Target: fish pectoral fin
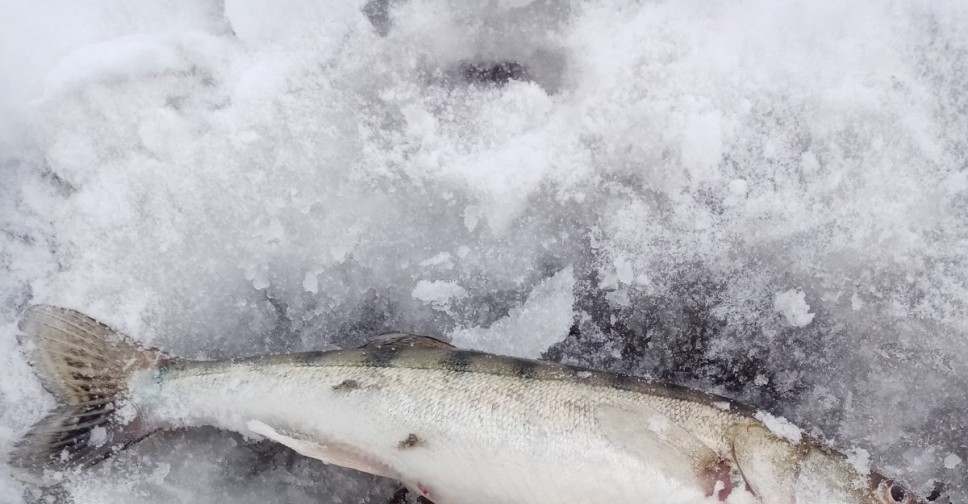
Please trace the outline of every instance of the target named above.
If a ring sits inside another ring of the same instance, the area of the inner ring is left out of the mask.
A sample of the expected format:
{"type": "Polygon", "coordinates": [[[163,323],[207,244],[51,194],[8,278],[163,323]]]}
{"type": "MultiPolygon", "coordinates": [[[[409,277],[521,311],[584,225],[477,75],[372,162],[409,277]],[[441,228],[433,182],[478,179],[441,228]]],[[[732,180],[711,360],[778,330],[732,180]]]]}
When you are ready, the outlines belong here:
{"type": "Polygon", "coordinates": [[[706,486],[706,480],[721,472],[720,468],[723,458],[694,435],[666,415],[642,403],[622,402],[603,405],[598,408],[597,415],[598,423],[604,434],[611,443],[638,458],[648,465],[669,476],[686,480],[691,479],[706,486]]]}
{"type": "Polygon", "coordinates": [[[730,435],[732,442],[733,457],[748,484],[764,504],[796,504],[795,491],[797,472],[801,456],[796,446],[789,443],[773,434],[767,427],[756,424],[737,425],[731,429],[730,435]]]}
{"type": "Polygon", "coordinates": [[[400,332],[393,332],[374,337],[359,347],[362,348],[375,348],[387,346],[429,348],[441,348],[454,349],[455,347],[449,343],[433,337],[400,332]]]}
{"type": "Polygon", "coordinates": [[[324,439],[315,439],[310,436],[291,433],[282,433],[263,422],[256,420],[249,420],[246,425],[251,432],[281,444],[304,456],[316,459],[325,463],[345,467],[375,475],[398,479],[397,473],[385,463],[361,450],[344,443],[334,442],[324,439]]]}

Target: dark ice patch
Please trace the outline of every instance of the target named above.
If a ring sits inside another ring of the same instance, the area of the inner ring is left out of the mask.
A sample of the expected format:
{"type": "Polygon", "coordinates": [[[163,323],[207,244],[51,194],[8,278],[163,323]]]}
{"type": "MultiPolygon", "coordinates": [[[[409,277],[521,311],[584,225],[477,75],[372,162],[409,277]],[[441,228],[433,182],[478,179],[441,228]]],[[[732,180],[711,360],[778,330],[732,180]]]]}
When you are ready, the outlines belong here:
{"type": "Polygon", "coordinates": [[[495,85],[499,86],[505,85],[512,80],[521,81],[531,80],[529,74],[525,66],[515,61],[488,61],[468,62],[466,61],[461,63],[458,69],[458,73],[464,82],[472,84],[495,85]]]}

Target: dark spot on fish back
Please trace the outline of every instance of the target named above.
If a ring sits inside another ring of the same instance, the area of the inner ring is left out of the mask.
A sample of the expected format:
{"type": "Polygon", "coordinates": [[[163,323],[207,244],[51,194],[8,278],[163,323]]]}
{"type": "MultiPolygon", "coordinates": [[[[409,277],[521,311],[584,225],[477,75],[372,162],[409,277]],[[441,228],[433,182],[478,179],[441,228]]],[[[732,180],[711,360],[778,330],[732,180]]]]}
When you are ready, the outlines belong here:
{"type": "Polygon", "coordinates": [[[517,376],[523,379],[532,379],[536,378],[538,363],[531,360],[516,360],[514,364],[514,371],[517,376]]]}
{"type": "Polygon", "coordinates": [[[309,352],[303,352],[295,354],[292,354],[291,358],[294,364],[299,365],[304,365],[309,366],[316,365],[325,353],[320,351],[313,351],[309,352]]]}
{"type": "Polygon", "coordinates": [[[334,391],[347,391],[359,389],[360,385],[358,381],[350,379],[347,379],[332,387],[334,391]]]}
{"type": "Polygon", "coordinates": [[[620,390],[633,390],[635,385],[635,378],[631,376],[624,374],[612,374],[610,376],[609,385],[613,388],[620,390]]]}
{"type": "Polygon", "coordinates": [[[403,449],[412,448],[423,444],[424,441],[419,437],[415,434],[411,433],[398,444],[398,449],[403,449]]]}
{"type": "Polygon", "coordinates": [[[362,362],[367,366],[376,367],[388,367],[400,356],[400,348],[396,345],[380,345],[371,348],[367,348],[362,362]]]}
{"type": "Polygon", "coordinates": [[[469,371],[473,360],[482,354],[478,352],[463,350],[457,350],[447,354],[442,360],[441,363],[445,368],[455,372],[461,373],[469,371]]]}

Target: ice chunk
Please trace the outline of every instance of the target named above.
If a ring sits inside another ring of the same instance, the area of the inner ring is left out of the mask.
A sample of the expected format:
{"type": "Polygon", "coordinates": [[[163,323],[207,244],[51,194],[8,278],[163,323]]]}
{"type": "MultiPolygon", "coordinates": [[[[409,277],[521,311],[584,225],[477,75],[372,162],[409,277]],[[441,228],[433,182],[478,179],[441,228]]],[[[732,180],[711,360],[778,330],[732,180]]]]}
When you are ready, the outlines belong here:
{"type": "Polygon", "coordinates": [[[48,96],[66,92],[81,84],[121,77],[128,77],[172,71],[183,71],[190,67],[190,62],[179,56],[175,48],[159,36],[139,34],[126,36],[78,48],[58,63],[48,74],[45,91],[48,96]]]}
{"type": "Polygon", "coordinates": [[[950,454],[944,458],[944,467],[947,469],[953,469],[957,467],[962,463],[962,458],[955,454],[950,454]]]}
{"type": "Polygon", "coordinates": [[[467,291],[455,282],[421,280],[416,285],[412,292],[412,296],[417,299],[439,306],[443,306],[449,304],[452,299],[459,299],[467,296],[467,291]]]}
{"type": "Polygon", "coordinates": [[[682,164],[689,174],[692,183],[698,185],[718,178],[718,165],[721,159],[723,142],[721,127],[722,116],[716,111],[697,113],[689,117],[685,126],[680,146],[680,153],[682,164]]]}
{"type": "Polygon", "coordinates": [[[534,358],[567,335],[574,318],[573,306],[575,281],[573,268],[569,266],[550,278],[544,280],[534,288],[523,305],[512,310],[507,317],[494,322],[489,328],[475,327],[457,330],[450,335],[454,344],[459,347],[475,349],[515,356],[534,358]]]}
{"type": "Polygon", "coordinates": [[[797,289],[793,289],[776,294],[774,300],[774,310],[781,314],[789,325],[795,327],[805,327],[811,323],[815,315],[809,311],[811,307],[806,303],[804,291],[797,289]]]}
{"type": "Polygon", "coordinates": [[[445,268],[452,268],[454,264],[451,260],[451,254],[448,252],[442,252],[434,256],[424,260],[419,263],[422,266],[441,266],[445,268]]]}
{"type": "Polygon", "coordinates": [[[754,416],[759,420],[772,432],[778,436],[788,440],[793,443],[799,443],[803,435],[801,429],[783,418],[775,416],[769,413],[762,411],[758,411],[754,416]]]}
{"type": "Polygon", "coordinates": [[[871,470],[871,460],[870,453],[863,449],[854,447],[847,452],[847,461],[857,470],[858,474],[869,474],[871,470]]]}
{"type": "Polygon", "coordinates": [[[318,292],[318,284],[317,273],[310,271],[305,274],[302,284],[303,288],[308,292],[314,294],[318,292]]]}

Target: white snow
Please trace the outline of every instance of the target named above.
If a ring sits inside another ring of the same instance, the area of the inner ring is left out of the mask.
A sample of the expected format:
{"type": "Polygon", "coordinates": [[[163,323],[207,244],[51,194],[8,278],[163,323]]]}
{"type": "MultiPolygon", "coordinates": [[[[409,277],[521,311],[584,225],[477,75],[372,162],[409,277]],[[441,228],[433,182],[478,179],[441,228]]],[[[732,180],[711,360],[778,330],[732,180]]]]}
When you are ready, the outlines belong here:
{"type": "Polygon", "coordinates": [[[847,460],[854,468],[858,474],[865,475],[870,473],[871,469],[871,460],[870,453],[861,448],[853,448],[846,452],[847,460]]]}
{"type": "Polygon", "coordinates": [[[961,464],[962,460],[958,455],[950,454],[944,458],[944,467],[947,469],[953,469],[957,467],[961,464]]]}
{"type": "Polygon", "coordinates": [[[421,280],[417,283],[412,292],[412,296],[416,299],[436,305],[446,305],[453,299],[459,299],[467,296],[467,291],[455,282],[421,280]]]}
{"type": "MultiPolygon", "coordinates": [[[[963,0],[677,1],[226,0],[0,1],[0,411],[0,461],[29,426],[55,405],[28,367],[15,338],[17,316],[28,303],[47,302],[80,309],[176,356],[217,358],[342,347],[390,330],[450,335],[458,344],[516,355],[537,357],[554,345],[565,359],[681,381],[766,408],[845,447],[861,447],[877,465],[920,488],[935,478],[949,483],[952,503],[968,500],[962,433],[968,431],[968,195],[967,11],[963,0]],[[528,76],[505,84],[467,82],[466,64],[520,63],[528,76]]],[[[201,430],[153,436],[84,476],[65,475],[65,491],[78,504],[197,502],[386,502],[394,485],[225,434],[201,430]]],[[[34,502],[6,466],[0,464],[0,503],[34,502]]]]}
{"type": "Polygon", "coordinates": [[[103,427],[96,427],[91,430],[91,434],[88,443],[93,446],[98,447],[103,445],[107,440],[107,430],[103,427]]]}
{"type": "Polygon", "coordinates": [[[774,434],[793,443],[799,443],[802,438],[803,434],[801,429],[784,418],[775,416],[769,413],[762,411],[758,411],[755,416],[759,420],[774,434]]]}
{"type": "Polygon", "coordinates": [[[805,300],[805,293],[798,289],[792,289],[777,294],[774,299],[774,309],[783,316],[786,322],[793,327],[804,327],[810,324],[813,320],[815,315],[809,312],[810,307],[805,300]]]}
{"type": "Polygon", "coordinates": [[[524,303],[519,307],[513,309],[507,316],[496,321],[488,327],[471,327],[457,330],[450,334],[453,344],[461,348],[476,349],[500,354],[531,358],[536,358],[552,345],[564,339],[574,319],[574,291],[575,281],[572,267],[569,266],[535,286],[524,303]]]}

